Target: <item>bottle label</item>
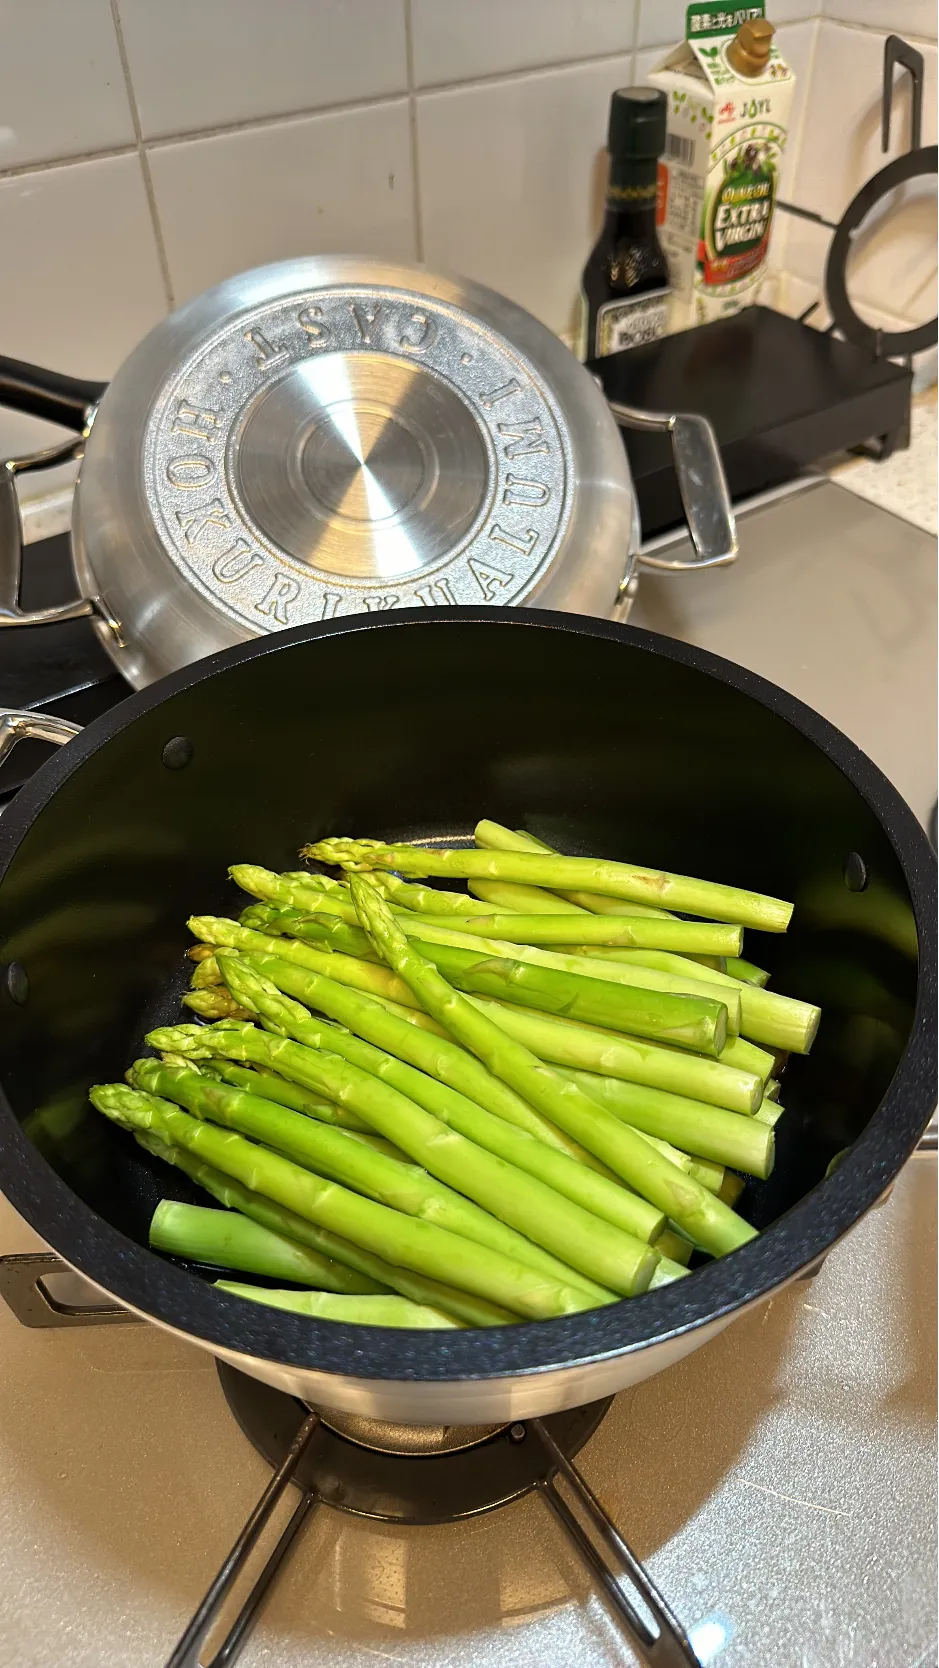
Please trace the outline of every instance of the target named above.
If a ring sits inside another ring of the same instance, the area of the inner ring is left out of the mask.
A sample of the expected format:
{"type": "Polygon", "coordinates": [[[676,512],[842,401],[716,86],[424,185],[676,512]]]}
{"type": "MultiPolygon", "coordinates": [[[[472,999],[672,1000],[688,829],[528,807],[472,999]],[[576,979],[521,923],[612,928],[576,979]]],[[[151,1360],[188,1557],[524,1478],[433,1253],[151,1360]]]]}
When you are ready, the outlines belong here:
{"type": "Polygon", "coordinates": [[[652,341],[666,335],[668,320],[669,290],[664,287],[632,297],[618,298],[603,304],[597,310],[593,356],[602,357],[652,341]]]}

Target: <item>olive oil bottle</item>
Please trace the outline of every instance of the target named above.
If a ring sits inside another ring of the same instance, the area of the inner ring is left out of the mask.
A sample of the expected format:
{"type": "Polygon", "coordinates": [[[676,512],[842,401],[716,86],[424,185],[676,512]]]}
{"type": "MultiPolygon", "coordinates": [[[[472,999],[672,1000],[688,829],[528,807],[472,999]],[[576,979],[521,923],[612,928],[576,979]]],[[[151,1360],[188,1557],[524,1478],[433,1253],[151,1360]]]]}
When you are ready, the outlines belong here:
{"type": "Polygon", "coordinates": [[[615,90],[611,100],[608,137],[609,171],[604,225],[582,274],[580,358],[588,360],[603,357],[665,335],[668,323],[669,271],[656,228],[658,160],[666,144],[666,97],[658,88],[638,87],[615,90]]]}

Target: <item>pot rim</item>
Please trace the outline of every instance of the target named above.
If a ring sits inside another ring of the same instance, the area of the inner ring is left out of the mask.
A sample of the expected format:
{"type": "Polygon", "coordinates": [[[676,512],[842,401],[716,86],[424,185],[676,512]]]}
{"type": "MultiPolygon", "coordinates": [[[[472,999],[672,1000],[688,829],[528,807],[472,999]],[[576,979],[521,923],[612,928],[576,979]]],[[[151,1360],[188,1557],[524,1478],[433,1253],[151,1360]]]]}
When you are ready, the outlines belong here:
{"type": "Polygon", "coordinates": [[[251,640],[196,662],[130,697],[94,722],[35,773],[0,819],[0,882],[34,820],[65,781],[112,738],[165,700],[235,665],[306,642],[356,632],[483,623],[507,628],[558,631],[616,641],[705,673],[769,708],[821,749],[849,780],[880,821],[901,865],[911,898],[919,944],[919,976],[913,1026],[899,1066],[876,1112],[838,1169],[749,1244],[695,1272],[695,1278],[582,1314],[494,1329],[436,1334],[317,1321],[222,1294],[183,1268],[170,1265],[114,1228],[75,1194],[30,1143],[0,1088],[0,1150],[3,1156],[3,1193],[51,1248],[115,1299],[204,1344],[283,1367],[378,1383],[482,1381],[582,1367],[665,1343],[753,1303],[813,1265],[879,1200],[913,1151],[936,1103],[936,862],[925,833],[902,797],[873,762],[825,718],[757,674],[704,650],[616,622],[530,609],[452,608],[344,618],[251,640]]]}

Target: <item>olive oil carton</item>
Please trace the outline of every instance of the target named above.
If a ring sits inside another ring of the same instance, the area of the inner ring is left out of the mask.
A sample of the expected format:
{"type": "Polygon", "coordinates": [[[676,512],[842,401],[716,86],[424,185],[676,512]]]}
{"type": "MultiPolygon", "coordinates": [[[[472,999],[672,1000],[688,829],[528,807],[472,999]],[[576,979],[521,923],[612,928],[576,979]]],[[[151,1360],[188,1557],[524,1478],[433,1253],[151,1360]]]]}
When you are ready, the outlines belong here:
{"type": "Polygon", "coordinates": [[[647,76],[650,83],[667,93],[667,145],[660,167],[658,213],[660,239],[668,261],[673,286],[669,328],[674,331],[734,313],[757,300],[764,269],[794,88],[794,74],[779,54],[762,0],[746,5],[689,4],[686,16],[686,38],[647,76]]]}

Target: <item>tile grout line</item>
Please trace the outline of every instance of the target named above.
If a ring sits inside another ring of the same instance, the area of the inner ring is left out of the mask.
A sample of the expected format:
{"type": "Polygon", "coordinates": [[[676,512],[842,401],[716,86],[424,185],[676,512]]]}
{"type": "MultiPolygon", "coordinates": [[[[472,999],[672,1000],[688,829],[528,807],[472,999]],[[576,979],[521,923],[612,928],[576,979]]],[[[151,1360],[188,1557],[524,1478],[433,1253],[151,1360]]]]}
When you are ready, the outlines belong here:
{"type": "Polygon", "coordinates": [[[412,214],[416,257],[419,262],[424,262],[424,246],[417,115],[417,105],[414,77],[412,0],[404,0],[404,20],[409,132],[410,138],[412,191],[412,214]]]}
{"type": "Polygon", "coordinates": [[[153,230],[162,282],[168,309],[171,313],[175,307],[174,292],[150,170],[149,161],[143,139],[136,97],[133,87],[118,8],[117,0],[110,0],[110,7],[134,130],[138,157],[153,230]]]}

